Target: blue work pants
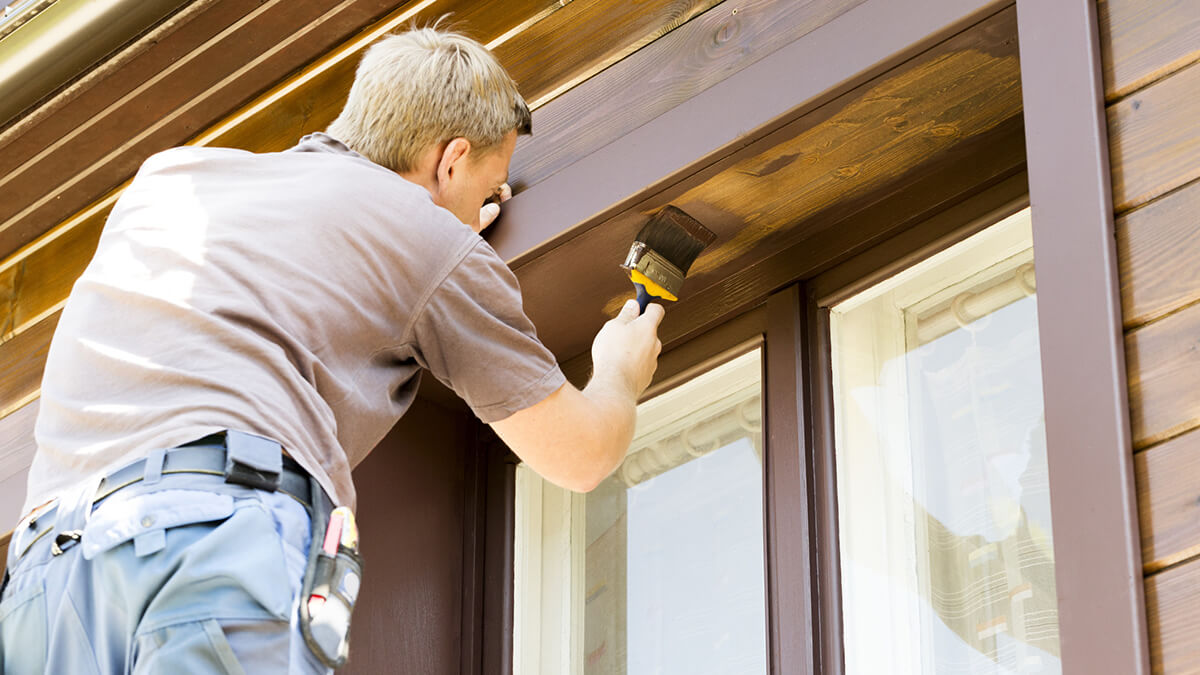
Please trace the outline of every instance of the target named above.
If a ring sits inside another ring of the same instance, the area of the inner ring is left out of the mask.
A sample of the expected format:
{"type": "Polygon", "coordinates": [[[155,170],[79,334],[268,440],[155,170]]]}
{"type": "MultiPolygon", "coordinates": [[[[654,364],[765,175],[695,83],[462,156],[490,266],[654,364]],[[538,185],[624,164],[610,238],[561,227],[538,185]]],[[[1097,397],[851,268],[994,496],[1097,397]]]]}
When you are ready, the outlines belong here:
{"type": "Polygon", "coordinates": [[[330,673],[307,648],[298,627],[298,604],[311,533],[309,511],[292,497],[227,483],[219,476],[171,473],[150,484],[140,482],[117,491],[93,506],[94,484],[62,498],[54,508],[18,525],[7,552],[10,580],[0,599],[0,671],[5,675],[43,674],[100,675],[123,673],[252,673],[330,673]],[[67,532],[81,532],[78,541],[58,536],[67,532]]]}

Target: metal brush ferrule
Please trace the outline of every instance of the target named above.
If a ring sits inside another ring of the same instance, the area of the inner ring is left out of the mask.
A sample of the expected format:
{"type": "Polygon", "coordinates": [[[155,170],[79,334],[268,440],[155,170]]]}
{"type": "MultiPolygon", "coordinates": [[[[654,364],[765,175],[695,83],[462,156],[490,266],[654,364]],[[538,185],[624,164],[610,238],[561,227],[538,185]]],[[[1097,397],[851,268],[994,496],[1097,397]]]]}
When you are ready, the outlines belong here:
{"type": "Polygon", "coordinates": [[[637,270],[668,292],[676,296],[680,294],[685,276],[683,272],[647,246],[642,242],[635,241],[621,267],[628,270],[637,270]]]}

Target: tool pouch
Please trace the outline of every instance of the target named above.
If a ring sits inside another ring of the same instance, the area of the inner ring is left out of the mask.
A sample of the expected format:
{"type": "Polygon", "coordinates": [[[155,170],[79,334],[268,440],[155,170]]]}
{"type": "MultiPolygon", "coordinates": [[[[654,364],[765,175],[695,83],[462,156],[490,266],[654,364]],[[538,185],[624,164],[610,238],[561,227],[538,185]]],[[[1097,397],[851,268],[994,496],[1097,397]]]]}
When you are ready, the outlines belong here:
{"type": "Polygon", "coordinates": [[[330,556],[322,550],[323,535],[333,507],[319,485],[313,479],[312,540],[300,601],[300,627],[307,645],[323,664],[331,668],[338,668],[345,664],[348,656],[351,615],[357,598],[362,576],[362,558],[356,551],[339,545],[336,556],[330,556]],[[316,604],[311,601],[314,595],[324,601],[316,604]]]}

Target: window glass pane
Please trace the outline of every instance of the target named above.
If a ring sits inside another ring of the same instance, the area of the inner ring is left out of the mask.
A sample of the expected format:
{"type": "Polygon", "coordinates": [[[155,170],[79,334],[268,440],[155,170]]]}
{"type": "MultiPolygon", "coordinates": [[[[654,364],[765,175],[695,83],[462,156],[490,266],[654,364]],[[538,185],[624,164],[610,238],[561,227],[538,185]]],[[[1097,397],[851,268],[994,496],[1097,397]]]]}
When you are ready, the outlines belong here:
{"type": "Polygon", "coordinates": [[[832,309],[832,321],[839,514],[846,665],[848,673],[1060,673],[1057,614],[1030,222],[1028,209],[832,309]]]}
{"type": "Polygon", "coordinates": [[[564,673],[648,675],[660,673],[719,674],[766,673],[761,384],[760,354],[754,350],[639,406],[637,431],[626,460],[614,474],[588,495],[572,495],[540,480],[530,469],[518,467],[515,647],[515,673],[564,673]]]}

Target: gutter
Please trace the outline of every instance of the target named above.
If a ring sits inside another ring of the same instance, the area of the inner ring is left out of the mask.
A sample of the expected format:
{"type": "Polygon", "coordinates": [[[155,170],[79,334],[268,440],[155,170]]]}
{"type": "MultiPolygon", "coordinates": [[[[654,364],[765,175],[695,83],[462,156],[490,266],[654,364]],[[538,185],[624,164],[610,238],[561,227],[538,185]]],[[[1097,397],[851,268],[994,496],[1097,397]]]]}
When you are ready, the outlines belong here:
{"type": "Polygon", "coordinates": [[[186,4],[188,0],[57,0],[0,39],[0,127],[4,126],[42,100],[186,4]]]}

